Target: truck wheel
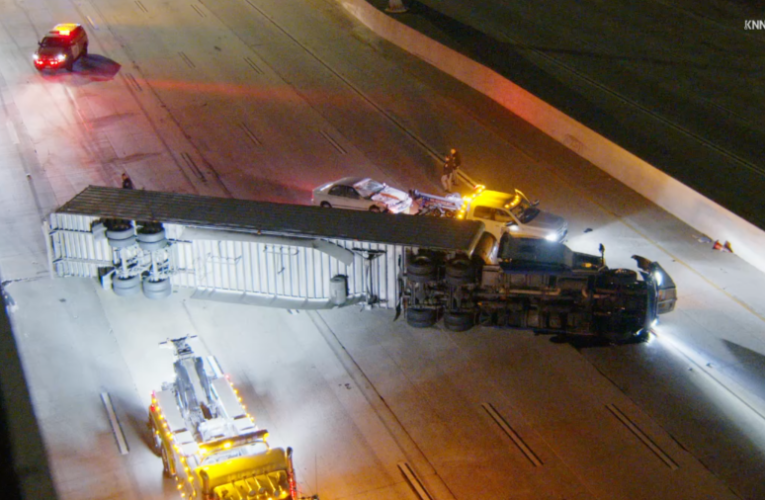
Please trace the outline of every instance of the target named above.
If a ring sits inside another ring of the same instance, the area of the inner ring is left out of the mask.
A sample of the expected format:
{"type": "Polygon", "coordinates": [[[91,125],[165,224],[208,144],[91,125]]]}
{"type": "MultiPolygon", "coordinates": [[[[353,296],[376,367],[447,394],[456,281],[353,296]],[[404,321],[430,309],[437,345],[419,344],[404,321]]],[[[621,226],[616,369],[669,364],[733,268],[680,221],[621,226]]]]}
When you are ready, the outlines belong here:
{"type": "Polygon", "coordinates": [[[464,257],[457,257],[450,260],[446,265],[445,273],[447,283],[454,285],[460,285],[474,282],[475,270],[471,261],[464,257]]]}
{"type": "Polygon", "coordinates": [[[369,210],[372,213],[381,213],[381,211],[380,207],[374,205],[370,207],[369,210]]]}
{"type": "Polygon", "coordinates": [[[136,235],[135,234],[132,225],[120,225],[111,228],[107,225],[106,237],[110,240],[122,240],[130,238],[136,235]]]}
{"type": "Polygon", "coordinates": [[[447,330],[455,332],[462,332],[470,329],[475,325],[473,313],[459,312],[448,312],[444,314],[444,326],[447,330]]]}
{"type": "Polygon", "coordinates": [[[132,246],[136,243],[136,239],[134,235],[128,238],[122,239],[113,239],[109,238],[108,241],[109,245],[113,248],[118,249],[126,248],[132,246]]]}
{"type": "Polygon", "coordinates": [[[140,282],[141,284],[140,276],[130,276],[126,278],[117,277],[112,280],[112,288],[114,293],[119,296],[130,296],[135,295],[140,292],[140,282]]]}
{"type": "Polygon", "coordinates": [[[142,242],[139,238],[138,243],[140,248],[148,252],[153,252],[165,248],[170,245],[166,239],[153,242],[142,242]]]}
{"type": "Polygon", "coordinates": [[[149,281],[147,277],[143,282],[143,292],[146,297],[150,299],[160,299],[168,297],[172,294],[172,284],[169,279],[165,279],[158,281],[149,281]]]}
{"type": "Polygon", "coordinates": [[[131,223],[124,221],[107,221],[106,225],[107,229],[105,233],[110,246],[114,248],[125,248],[131,246],[135,243],[135,232],[131,223]]]}
{"type": "Polygon", "coordinates": [[[166,238],[165,230],[161,225],[148,225],[143,227],[137,231],[136,235],[139,242],[150,243],[156,242],[162,240],[166,238]]]}
{"type": "Polygon", "coordinates": [[[406,270],[409,280],[416,282],[429,282],[435,280],[436,276],[436,268],[435,264],[431,258],[425,255],[414,255],[409,257],[406,270]]]}
{"type": "Polygon", "coordinates": [[[426,328],[431,327],[436,323],[437,315],[437,311],[433,309],[413,308],[409,308],[406,312],[406,316],[407,324],[415,328],[426,328]]]}
{"type": "Polygon", "coordinates": [[[332,208],[332,206],[329,202],[323,201],[322,203],[321,201],[320,207],[325,208],[332,208]]]}

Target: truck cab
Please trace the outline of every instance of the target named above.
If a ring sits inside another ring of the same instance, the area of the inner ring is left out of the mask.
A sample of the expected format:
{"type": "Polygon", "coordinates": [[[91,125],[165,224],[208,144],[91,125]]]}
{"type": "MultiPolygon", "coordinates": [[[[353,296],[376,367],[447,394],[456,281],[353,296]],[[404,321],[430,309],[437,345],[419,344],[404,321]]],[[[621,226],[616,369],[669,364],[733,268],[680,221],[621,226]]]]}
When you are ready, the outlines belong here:
{"type": "Polygon", "coordinates": [[[514,194],[488,190],[479,187],[473,195],[463,198],[463,204],[457,215],[459,219],[476,220],[484,223],[487,231],[494,235],[498,242],[501,238],[503,233],[507,232],[515,237],[543,239],[554,242],[561,242],[568,233],[568,223],[563,217],[537,209],[538,202],[531,203],[522,192],[516,189],[514,194]]]}

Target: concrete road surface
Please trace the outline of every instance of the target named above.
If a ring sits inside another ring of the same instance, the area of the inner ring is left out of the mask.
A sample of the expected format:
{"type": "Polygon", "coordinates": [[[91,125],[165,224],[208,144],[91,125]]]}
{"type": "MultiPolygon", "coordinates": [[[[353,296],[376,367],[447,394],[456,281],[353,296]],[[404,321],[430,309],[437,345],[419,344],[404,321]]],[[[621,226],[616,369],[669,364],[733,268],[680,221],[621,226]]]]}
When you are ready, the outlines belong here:
{"type": "Polygon", "coordinates": [[[415,498],[398,465],[408,463],[437,499],[467,498],[476,494],[505,498],[642,498],[646,488],[654,498],[759,498],[765,496],[760,480],[763,454],[761,409],[762,379],[763,278],[731,254],[715,252],[695,232],[487,100],[370,34],[333,1],[281,1],[140,2],[70,2],[42,1],[7,6],[0,34],[2,118],[6,128],[0,135],[0,274],[18,308],[11,316],[60,498],[146,497],[175,498],[174,490],[162,481],[159,461],[145,445],[144,423],[149,393],[170,376],[169,352],[156,348],[164,338],[196,332],[241,388],[260,425],[270,428],[275,442],[295,446],[302,491],[328,498],[415,498]],[[40,218],[89,184],[118,185],[121,172],[128,172],[138,188],[309,204],[313,186],[347,175],[368,175],[401,187],[437,192],[441,156],[453,145],[460,148],[469,175],[497,189],[519,188],[570,221],[570,246],[593,253],[604,242],[610,267],[631,267],[629,256],[637,252],[662,263],[678,282],[679,308],[657,328],[656,342],[621,348],[573,345],[544,337],[488,329],[457,336],[390,323],[391,312],[360,313],[355,310],[300,314],[191,301],[180,290],[167,303],[119,299],[93,282],[49,279],[40,218]],[[76,64],[74,73],[38,74],[28,59],[42,33],[60,20],[82,21],[91,36],[90,56],[76,64]],[[110,392],[132,450],[120,457],[98,395],[110,392]]]}

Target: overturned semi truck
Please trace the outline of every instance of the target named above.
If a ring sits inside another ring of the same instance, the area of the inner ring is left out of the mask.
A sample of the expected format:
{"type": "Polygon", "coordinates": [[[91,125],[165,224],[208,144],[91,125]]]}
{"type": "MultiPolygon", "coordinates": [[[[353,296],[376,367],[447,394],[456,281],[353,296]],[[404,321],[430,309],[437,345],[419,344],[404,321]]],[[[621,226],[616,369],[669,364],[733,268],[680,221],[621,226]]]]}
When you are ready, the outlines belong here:
{"type": "Polygon", "coordinates": [[[486,232],[473,254],[438,251],[425,248],[407,253],[406,268],[402,278],[402,304],[408,324],[414,327],[430,327],[442,319],[444,328],[453,331],[465,331],[476,325],[481,325],[598,336],[616,343],[627,341],[645,331],[663,314],[673,310],[676,302],[675,283],[659,264],[634,255],[639,272],[629,269],[610,269],[606,266],[603,245],[599,256],[575,252],[564,245],[537,239],[515,238],[505,233],[497,248],[494,238],[486,232]]]}
{"type": "Polygon", "coordinates": [[[194,298],[291,309],[324,309],[354,305],[396,309],[412,327],[430,327],[441,321],[446,329],[462,331],[476,325],[525,328],[601,336],[617,342],[647,329],[658,315],[673,310],[676,299],[674,283],[658,264],[636,256],[639,271],[607,268],[603,257],[573,252],[564,245],[547,241],[504,238],[498,242],[482,222],[438,217],[415,217],[171,193],[119,189],[90,186],[55,211],[43,222],[52,276],[94,278],[121,297],[143,294],[148,299],[161,299],[186,287],[194,298]]]}

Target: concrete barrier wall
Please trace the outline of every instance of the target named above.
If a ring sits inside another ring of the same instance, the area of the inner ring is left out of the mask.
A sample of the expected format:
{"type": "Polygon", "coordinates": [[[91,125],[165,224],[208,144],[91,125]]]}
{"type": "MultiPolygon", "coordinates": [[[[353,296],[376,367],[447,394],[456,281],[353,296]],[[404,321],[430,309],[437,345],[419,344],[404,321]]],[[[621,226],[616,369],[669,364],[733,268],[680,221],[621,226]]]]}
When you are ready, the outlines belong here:
{"type": "Polygon", "coordinates": [[[431,39],[380,11],[363,0],[340,0],[347,10],[375,33],[489,97],[626,185],[691,226],[715,239],[730,242],[735,253],[754,266],[765,272],[765,232],[644,161],[524,90],[494,71],[431,39]]]}

